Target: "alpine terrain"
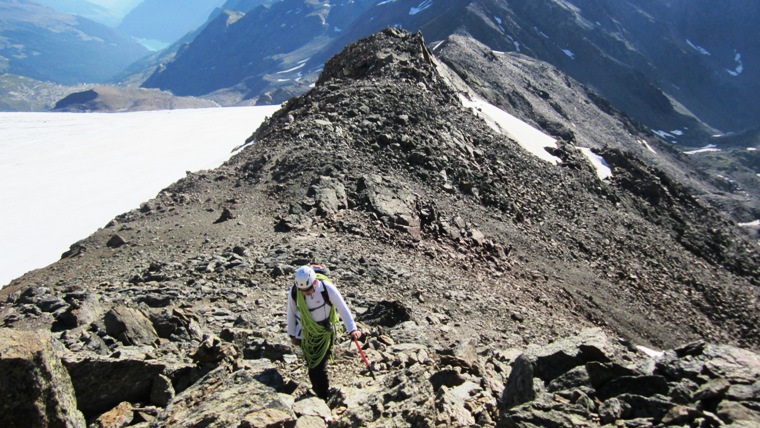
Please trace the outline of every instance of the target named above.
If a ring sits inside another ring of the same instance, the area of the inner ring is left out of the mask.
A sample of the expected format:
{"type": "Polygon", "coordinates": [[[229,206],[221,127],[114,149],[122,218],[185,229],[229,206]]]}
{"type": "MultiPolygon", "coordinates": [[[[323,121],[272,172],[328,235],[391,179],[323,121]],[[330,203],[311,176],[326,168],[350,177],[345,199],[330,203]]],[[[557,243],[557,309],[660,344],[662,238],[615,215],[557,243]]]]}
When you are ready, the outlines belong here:
{"type": "Polygon", "coordinates": [[[85,18],[56,11],[31,0],[0,1],[0,73],[21,76],[41,81],[50,82],[66,85],[76,85],[82,83],[100,83],[108,81],[130,64],[148,53],[147,50],[131,39],[103,25],[85,18]]]}
{"type": "MultiPolygon", "coordinates": [[[[308,91],[321,73],[327,60],[350,43],[389,26],[422,32],[430,49],[453,37],[465,44],[484,47],[495,53],[472,57],[455,69],[465,79],[477,79],[477,87],[488,100],[515,111],[522,120],[534,121],[533,111],[519,107],[528,104],[504,89],[513,87],[493,55],[518,54],[548,64],[578,81],[614,108],[691,157],[692,170],[711,183],[711,189],[692,189],[739,223],[749,224],[760,218],[760,158],[758,132],[760,81],[753,58],[760,58],[759,34],[760,3],[734,0],[717,3],[704,0],[651,1],[521,0],[516,1],[492,0],[424,1],[417,0],[308,2],[301,0],[285,0],[249,9],[233,9],[230,1],[200,29],[134,74],[131,81],[179,95],[209,98],[222,105],[277,104],[308,91]]],[[[570,109],[557,112],[561,122],[566,122],[570,109]]],[[[554,136],[555,129],[544,130],[554,136]]]]}
{"type": "Polygon", "coordinates": [[[351,44],[326,62],[313,88],[289,100],[250,136],[244,148],[218,169],[189,174],[134,211],[125,213],[70,248],[54,265],[28,273],[0,291],[0,426],[255,426],[414,427],[463,426],[544,427],[756,426],[760,421],[759,255],[755,241],[695,191],[714,185],[688,169],[689,159],[558,68],[517,53],[496,52],[462,34],[428,48],[422,34],[387,28],[351,44]],[[296,268],[312,261],[326,266],[364,332],[361,342],[371,373],[351,343],[340,337],[329,369],[334,393],[325,402],[312,395],[302,356],[285,334],[286,298],[296,268]],[[500,72],[484,80],[491,65],[500,72]],[[515,116],[531,113],[531,124],[515,116]],[[475,60],[484,70],[465,67],[475,60]]]}

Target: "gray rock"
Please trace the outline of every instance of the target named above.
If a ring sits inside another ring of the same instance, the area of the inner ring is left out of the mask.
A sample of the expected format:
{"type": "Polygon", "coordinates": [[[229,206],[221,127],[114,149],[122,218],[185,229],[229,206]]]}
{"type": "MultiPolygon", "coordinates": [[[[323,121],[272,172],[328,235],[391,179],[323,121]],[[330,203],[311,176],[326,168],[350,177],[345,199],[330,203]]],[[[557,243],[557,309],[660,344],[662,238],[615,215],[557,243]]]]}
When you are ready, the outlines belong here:
{"type": "Polygon", "coordinates": [[[140,311],[128,307],[120,306],[112,309],[105,314],[104,321],[107,334],[117,339],[126,345],[154,345],[158,340],[158,335],[149,319],[140,311]]]}
{"type": "Polygon", "coordinates": [[[100,414],[113,408],[122,402],[149,402],[155,379],[164,374],[170,375],[189,369],[187,365],[178,364],[171,368],[164,362],[145,360],[144,355],[138,359],[124,358],[110,358],[81,352],[76,354],[68,354],[63,357],[63,362],[71,377],[80,410],[89,418],[100,414]]]}
{"type": "Polygon", "coordinates": [[[755,426],[760,426],[760,411],[757,407],[753,408],[746,406],[741,403],[730,401],[723,401],[718,406],[716,413],[723,420],[730,424],[742,423],[755,424],[755,426]]]}
{"type": "Polygon", "coordinates": [[[127,244],[127,241],[122,236],[118,234],[115,234],[111,236],[111,238],[106,242],[106,246],[110,248],[117,248],[127,244]]]}
{"type": "Polygon", "coordinates": [[[78,409],[74,390],[70,376],[55,353],[51,336],[46,332],[21,331],[2,328],[0,332],[0,426],[11,428],[15,427],[44,426],[86,427],[85,418],[78,409]]]}
{"type": "Polygon", "coordinates": [[[578,366],[552,380],[547,386],[547,391],[551,392],[574,389],[576,388],[591,387],[591,383],[588,372],[585,366],[578,366]]]}
{"type": "Polygon", "coordinates": [[[667,395],[669,391],[669,386],[663,376],[622,376],[614,379],[607,383],[596,391],[600,399],[605,399],[625,393],[650,397],[656,395],[667,395]]]}
{"type": "Polygon", "coordinates": [[[561,340],[542,347],[538,346],[529,346],[522,355],[518,357],[512,365],[512,369],[502,396],[502,404],[504,409],[536,399],[534,384],[534,377],[549,382],[567,371],[591,361],[597,361],[608,362],[613,354],[613,345],[600,329],[589,329],[576,336],[561,340]]]}
{"type": "Polygon", "coordinates": [[[230,374],[227,367],[222,366],[210,372],[191,387],[176,396],[163,412],[150,425],[156,427],[171,425],[178,427],[213,426],[239,426],[245,423],[249,425],[262,418],[278,421],[295,421],[296,416],[287,404],[283,402],[276,391],[260,382],[255,377],[261,373],[254,369],[243,369],[230,374]]]}
{"type": "Polygon", "coordinates": [[[346,191],[344,185],[338,180],[330,177],[320,176],[315,184],[310,187],[308,195],[314,198],[319,214],[327,216],[337,213],[341,209],[348,208],[348,201],[346,191]]]}
{"type": "Polygon", "coordinates": [[[155,405],[162,407],[166,407],[176,394],[171,381],[167,376],[160,374],[154,378],[150,394],[150,402],[155,405]]]}

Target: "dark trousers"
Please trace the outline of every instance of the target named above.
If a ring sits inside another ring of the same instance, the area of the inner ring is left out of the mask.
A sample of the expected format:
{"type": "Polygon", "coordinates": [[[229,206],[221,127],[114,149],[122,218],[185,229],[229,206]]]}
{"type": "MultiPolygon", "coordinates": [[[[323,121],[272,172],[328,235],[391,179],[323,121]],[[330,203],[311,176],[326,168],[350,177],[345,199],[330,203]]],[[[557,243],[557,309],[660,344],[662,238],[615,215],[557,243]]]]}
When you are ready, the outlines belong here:
{"type": "Polygon", "coordinates": [[[318,397],[323,399],[327,399],[329,394],[329,387],[328,368],[327,364],[331,354],[332,342],[326,354],[317,366],[308,370],[309,377],[312,384],[312,388],[318,397]]]}

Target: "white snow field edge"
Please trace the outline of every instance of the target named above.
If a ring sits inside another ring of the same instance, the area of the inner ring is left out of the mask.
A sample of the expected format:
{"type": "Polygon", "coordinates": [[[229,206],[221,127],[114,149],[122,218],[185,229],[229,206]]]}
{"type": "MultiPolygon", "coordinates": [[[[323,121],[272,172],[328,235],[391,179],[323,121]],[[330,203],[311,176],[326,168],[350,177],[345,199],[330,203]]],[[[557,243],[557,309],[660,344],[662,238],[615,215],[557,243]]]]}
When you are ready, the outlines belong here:
{"type": "Polygon", "coordinates": [[[88,236],[118,215],[136,208],[142,203],[156,196],[159,191],[186,175],[186,171],[195,171],[217,167],[230,158],[234,149],[241,146],[266,118],[281,106],[257,106],[120,113],[0,113],[0,288],[30,270],[46,266],[58,260],[71,244],[88,236]]]}

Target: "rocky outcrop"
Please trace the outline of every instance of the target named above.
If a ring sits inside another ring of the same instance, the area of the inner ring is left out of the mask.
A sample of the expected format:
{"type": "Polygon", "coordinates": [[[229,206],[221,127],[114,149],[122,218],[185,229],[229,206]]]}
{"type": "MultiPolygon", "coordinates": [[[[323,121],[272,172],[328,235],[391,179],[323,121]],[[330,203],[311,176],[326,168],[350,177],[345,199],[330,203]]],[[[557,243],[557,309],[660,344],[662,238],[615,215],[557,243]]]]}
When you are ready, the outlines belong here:
{"type": "Polygon", "coordinates": [[[597,329],[544,347],[530,347],[515,360],[502,397],[500,427],[556,426],[674,426],[751,426],[760,422],[760,355],[730,346],[694,343],[647,358],[629,354],[597,329]]]}
{"type": "Polygon", "coordinates": [[[86,427],[85,420],[82,414],[77,408],[77,403],[69,374],[54,351],[54,344],[49,333],[44,331],[23,331],[0,328],[0,425],[4,427],[52,426],[71,427],[86,427]]]}

